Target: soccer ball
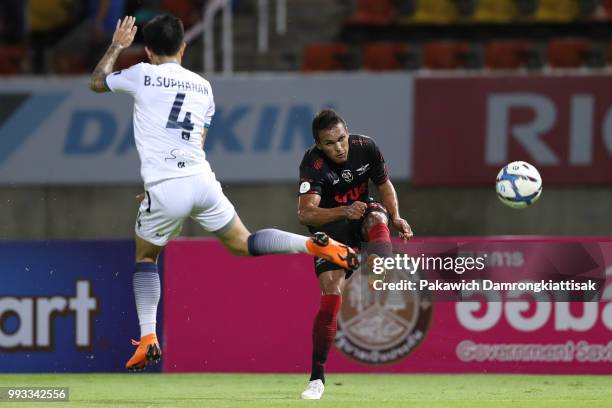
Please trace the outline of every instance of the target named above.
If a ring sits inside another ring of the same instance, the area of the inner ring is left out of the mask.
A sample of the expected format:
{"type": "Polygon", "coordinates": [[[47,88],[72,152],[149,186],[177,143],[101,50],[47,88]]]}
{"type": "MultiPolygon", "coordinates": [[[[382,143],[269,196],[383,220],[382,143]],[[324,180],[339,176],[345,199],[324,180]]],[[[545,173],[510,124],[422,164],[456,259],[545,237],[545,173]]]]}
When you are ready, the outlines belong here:
{"type": "Polygon", "coordinates": [[[503,204],[516,209],[524,208],[532,204],[539,199],[542,192],[542,179],[537,169],[530,164],[522,161],[511,162],[499,171],[496,181],[496,189],[498,197],[503,204]]]}

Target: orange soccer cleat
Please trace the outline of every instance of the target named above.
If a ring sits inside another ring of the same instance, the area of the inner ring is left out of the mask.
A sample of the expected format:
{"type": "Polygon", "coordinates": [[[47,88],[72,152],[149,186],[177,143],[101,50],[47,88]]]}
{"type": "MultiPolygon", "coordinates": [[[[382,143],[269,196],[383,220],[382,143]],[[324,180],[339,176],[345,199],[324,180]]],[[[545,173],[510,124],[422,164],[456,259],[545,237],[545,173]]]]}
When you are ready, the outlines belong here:
{"type": "Polygon", "coordinates": [[[334,263],[345,269],[354,270],[359,267],[359,260],[357,255],[353,249],[332,239],[326,234],[322,232],[316,232],[307,242],[307,248],[310,254],[334,263]]]}
{"type": "Polygon", "coordinates": [[[126,364],[126,369],[133,371],[139,371],[144,370],[145,366],[150,363],[158,363],[161,358],[161,350],[156,334],[150,334],[141,338],[140,341],[132,340],[132,345],[138,346],[132,357],[130,359],[126,364]]]}

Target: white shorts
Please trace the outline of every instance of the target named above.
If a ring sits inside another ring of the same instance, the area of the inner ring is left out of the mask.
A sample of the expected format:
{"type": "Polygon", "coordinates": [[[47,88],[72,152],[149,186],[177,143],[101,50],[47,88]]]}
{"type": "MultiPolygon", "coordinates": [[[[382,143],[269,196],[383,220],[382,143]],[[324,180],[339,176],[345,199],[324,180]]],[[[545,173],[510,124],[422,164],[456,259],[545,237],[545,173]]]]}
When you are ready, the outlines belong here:
{"type": "Polygon", "coordinates": [[[224,194],[220,184],[210,172],[191,176],[166,180],[150,185],[145,192],[145,197],[140,205],[135,226],[136,235],[148,242],[158,246],[165,246],[170,239],[179,235],[186,218],[190,217],[195,220],[206,230],[212,232],[217,231],[229,224],[234,217],[235,211],[234,207],[224,194]]]}

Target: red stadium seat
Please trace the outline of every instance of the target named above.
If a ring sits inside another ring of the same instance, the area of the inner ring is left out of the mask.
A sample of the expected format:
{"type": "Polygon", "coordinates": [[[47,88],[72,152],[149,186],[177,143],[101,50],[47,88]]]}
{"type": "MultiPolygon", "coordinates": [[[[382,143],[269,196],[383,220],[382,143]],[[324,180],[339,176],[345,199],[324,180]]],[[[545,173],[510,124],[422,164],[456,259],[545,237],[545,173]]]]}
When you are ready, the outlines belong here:
{"type": "Polygon", "coordinates": [[[189,27],[200,19],[202,7],[197,4],[198,2],[191,0],[161,0],[160,4],[160,8],[171,13],[172,14],[181,19],[185,26],[185,27],[189,27]]]}
{"type": "Polygon", "coordinates": [[[343,60],[348,56],[348,47],[343,44],[310,44],[305,46],[303,51],[302,70],[306,72],[319,71],[326,71],[343,70],[347,68],[343,60]]]}
{"type": "Polygon", "coordinates": [[[14,75],[20,73],[21,69],[21,65],[25,56],[25,51],[22,47],[16,46],[0,46],[0,75],[14,75]]]}
{"type": "Polygon", "coordinates": [[[527,65],[530,51],[530,45],[528,41],[524,40],[497,40],[487,43],[485,51],[485,66],[492,69],[517,69],[527,65]]]}
{"type": "Polygon", "coordinates": [[[470,55],[470,48],[468,43],[456,41],[436,41],[426,43],[423,48],[423,63],[426,68],[435,69],[454,69],[466,67],[467,60],[470,55]]]}
{"type": "Polygon", "coordinates": [[[588,62],[589,54],[591,52],[592,46],[591,42],[587,39],[577,38],[558,38],[558,39],[549,40],[547,52],[548,62],[551,67],[558,68],[574,68],[582,66],[588,62]]]}
{"type": "Polygon", "coordinates": [[[364,69],[372,71],[380,71],[401,70],[406,67],[406,58],[410,52],[410,48],[407,44],[386,42],[385,42],[367,44],[364,51],[364,69]]]}
{"type": "Polygon", "coordinates": [[[600,0],[601,4],[603,7],[603,9],[607,18],[608,19],[612,19],[612,0],[600,0]]]}
{"type": "Polygon", "coordinates": [[[355,14],[346,20],[346,24],[367,25],[389,25],[394,23],[397,13],[395,6],[392,0],[358,0],[355,14]]]}
{"type": "Polygon", "coordinates": [[[115,70],[125,69],[131,66],[135,65],[139,63],[148,61],[147,56],[145,52],[144,47],[132,46],[121,53],[117,59],[115,66],[115,70]]]}

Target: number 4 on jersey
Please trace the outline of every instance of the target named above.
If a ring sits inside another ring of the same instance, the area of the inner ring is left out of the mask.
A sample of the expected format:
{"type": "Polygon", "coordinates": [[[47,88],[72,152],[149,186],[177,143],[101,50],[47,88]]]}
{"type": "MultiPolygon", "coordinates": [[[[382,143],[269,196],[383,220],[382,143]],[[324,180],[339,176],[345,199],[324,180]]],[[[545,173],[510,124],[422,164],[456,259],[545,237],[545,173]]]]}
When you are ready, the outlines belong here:
{"type": "Polygon", "coordinates": [[[177,93],[171,110],[167,121],[166,128],[173,129],[182,129],[182,139],[188,141],[190,138],[190,131],[193,131],[194,126],[191,120],[191,112],[186,112],[185,115],[184,120],[179,122],[178,119],[185,97],[185,93],[177,93]]]}

